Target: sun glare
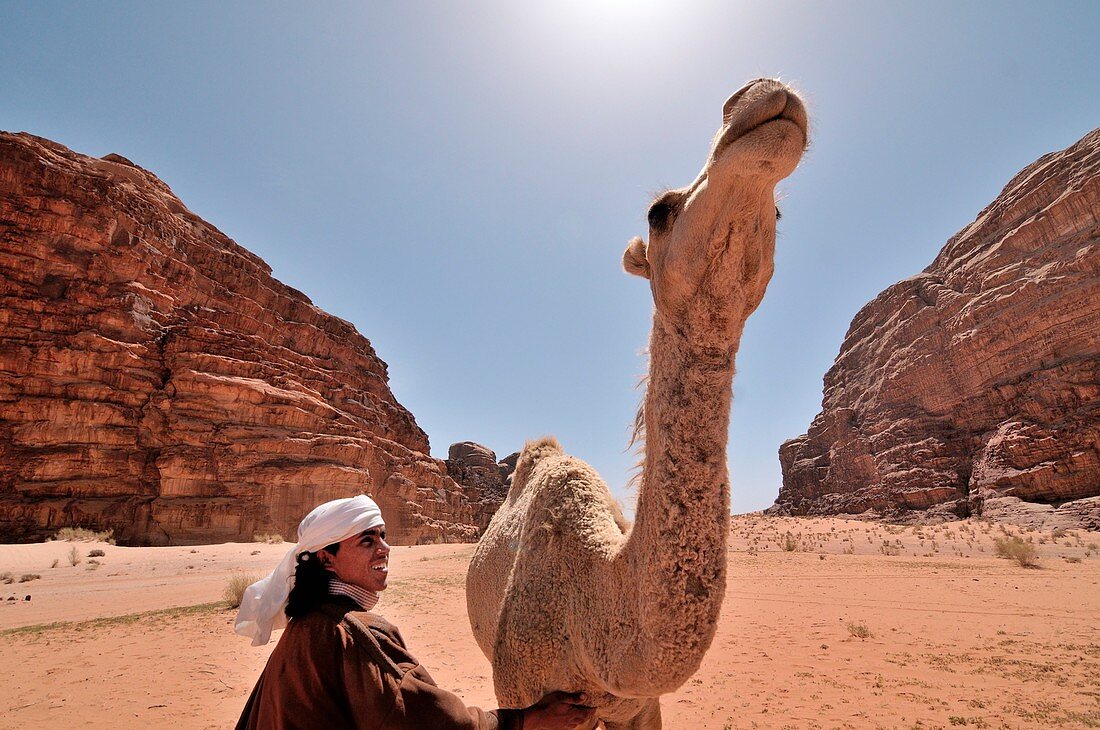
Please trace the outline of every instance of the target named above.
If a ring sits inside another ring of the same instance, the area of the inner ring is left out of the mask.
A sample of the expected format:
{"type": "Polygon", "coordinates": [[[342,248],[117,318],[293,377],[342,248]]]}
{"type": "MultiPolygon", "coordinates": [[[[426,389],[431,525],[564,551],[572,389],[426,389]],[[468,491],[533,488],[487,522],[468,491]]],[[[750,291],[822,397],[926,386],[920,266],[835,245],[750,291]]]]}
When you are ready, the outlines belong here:
{"type": "Polygon", "coordinates": [[[562,14],[591,29],[607,32],[625,32],[630,33],[647,30],[662,18],[666,18],[673,8],[672,4],[659,2],[655,0],[643,1],[633,0],[563,0],[554,7],[561,9],[562,14]]]}

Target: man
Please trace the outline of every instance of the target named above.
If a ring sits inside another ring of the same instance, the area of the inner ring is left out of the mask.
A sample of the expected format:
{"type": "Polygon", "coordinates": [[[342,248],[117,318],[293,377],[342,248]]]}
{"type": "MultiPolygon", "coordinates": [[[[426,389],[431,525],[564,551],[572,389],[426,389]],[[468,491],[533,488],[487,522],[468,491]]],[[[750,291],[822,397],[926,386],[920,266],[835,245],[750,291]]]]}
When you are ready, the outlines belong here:
{"type": "Polygon", "coordinates": [[[234,631],[253,639],[253,646],[268,643],[272,629],[286,627],[243,711],[237,730],[268,730],[298,728],[367,728],[382,730],[568,730],[593,722],[594,710],[583,706],[584,696],[554,692],[530,708],[486,711],[465,705],[457,696],[438,687],[423,666],[409,653],[396,627],[371,612],[388,583],[390,546],[385,541],[385,527],[379,507],[370,497],[363,495],[324,503],[305,516],[298,529],[298,541],[271,574],[245,590],[234,631]]]}

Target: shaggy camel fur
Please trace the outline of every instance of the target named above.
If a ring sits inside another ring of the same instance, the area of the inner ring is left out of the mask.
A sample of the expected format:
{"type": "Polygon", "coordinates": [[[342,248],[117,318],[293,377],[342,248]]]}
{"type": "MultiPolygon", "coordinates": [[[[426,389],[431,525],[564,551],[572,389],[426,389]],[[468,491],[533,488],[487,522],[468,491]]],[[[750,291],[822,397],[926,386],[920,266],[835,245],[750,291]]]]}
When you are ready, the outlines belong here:
{"type": "Polygon", "coordinates": [[[586,691],[607,728],[660,728],[659,696],[676,689],[696,671],[713,638],[725,587],[729,497],[726,451],[734,361],[746,319],[760,303],[773,270],[776,218],[773,187],[796,168],[807,143],[807,115],[800,99],[779,81],[760,79],[745,86],[724,103],[723,122],[701,173],[690,186],[660,195],[649,210],[650,240],[632,239],[624,255],[625,270],[649,279],[655,304],[651,337],[648,385],[639,419],[645,441],[635,525],[630,529],[604,482],[587,464],[565,454],[552,437],[530,442],[522,450],[507,498],[488,526],[471,562],[467,578],[468,611],[475,637],[493,665],[496,694],[503,707],[525,707],[552,690],[586,691]]]}

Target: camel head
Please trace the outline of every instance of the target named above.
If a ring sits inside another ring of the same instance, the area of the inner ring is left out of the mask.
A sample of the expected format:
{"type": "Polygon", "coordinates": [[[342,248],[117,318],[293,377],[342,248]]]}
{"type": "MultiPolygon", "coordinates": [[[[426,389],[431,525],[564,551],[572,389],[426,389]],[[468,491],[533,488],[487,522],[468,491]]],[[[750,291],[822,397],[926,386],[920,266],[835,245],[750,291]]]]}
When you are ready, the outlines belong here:
{"type": "Polygon", "coordinates": [[[658,313],[672,317],[683,316],[687,306],[703,297],[715,299],[719,309],[734,308],[733,320],[742,324],[759,303],[772,272],[777,211],[774,200],[775,185],[795,169],[808,142],[808,122],[805,107],[793,90],[775,79],[756,79],[732,95],[723,106],[723,121],[702,170],[692,185],[660,194],[648,209],[649,241],[633,238],[623,256],[626,271],[649,279],[658,313]]]}

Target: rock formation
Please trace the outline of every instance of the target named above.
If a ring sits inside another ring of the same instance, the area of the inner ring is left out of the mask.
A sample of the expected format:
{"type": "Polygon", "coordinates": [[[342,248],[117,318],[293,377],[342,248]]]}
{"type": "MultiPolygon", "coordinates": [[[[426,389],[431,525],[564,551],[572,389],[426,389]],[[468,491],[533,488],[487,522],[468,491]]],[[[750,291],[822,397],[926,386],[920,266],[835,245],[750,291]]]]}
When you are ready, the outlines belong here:
{"type": "Polygon", "coordinates": [[[470,498],[429,453],[428,438],[388,389],[386,365],[350,323],[321,311],[303,294],[273,279],[268,265],[188,210],[157,177],[116,154],[95,160],[31,135],[1,133],[0,148],[0,541],[40,539],[67,525],[113,530],[117,539],[130,545],[249,540],[257,533],[278,533],[292,539],[298,520],[318,502],[363,491],[373,493],[385,512],[391,536],[398,543],[475,539],[497,504],[470,498]]]}
{"type": "Polygon", "coordinates": [[[974,515],[1036,527],[1100,527],[1100,128],[1063,151],[1045,155],[1016,176],[976,220],[952,238],[926,270],[885,290],[855,316],[835,364],[825,376],[823,407],[806,434],[781,445],[783,485],[773,511],[795,514],[865,513],[904,521],[974,515]]]}
{"type": "Polygon", "coordinates": [[[450,477],[464,486],[471,497],[475,494],[482,500],[498,504],[504,500],[507,492],[509,478],[514,470],[519,454],[517,451],[498,462],[495,452],[482,445],[468,441],[452,444],[449,448],[446,469],[450,477]]]}

